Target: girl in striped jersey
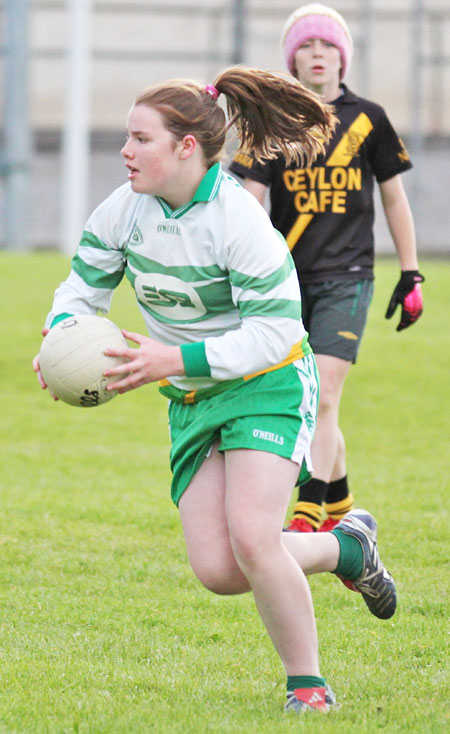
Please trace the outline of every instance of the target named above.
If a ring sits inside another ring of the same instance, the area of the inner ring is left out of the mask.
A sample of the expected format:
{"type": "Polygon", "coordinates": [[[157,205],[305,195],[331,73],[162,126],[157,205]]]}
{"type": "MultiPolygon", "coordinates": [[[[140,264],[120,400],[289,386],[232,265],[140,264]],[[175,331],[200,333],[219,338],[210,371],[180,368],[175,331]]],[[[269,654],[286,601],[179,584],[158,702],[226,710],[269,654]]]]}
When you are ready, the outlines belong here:
{"type": "MultiPolygon", "coordinates": [[[[205,88],[191,81],[174,81],[149,88],[138,96],[128,116],[128,138],[122,150],[129,180],[100,205],[87,222],[69,277],[57,290],[44,332],[65,316],[108,311],[114,289],[125,274],[133,287],[150,336],[123,331],[139,347],[106,352],[126,357],[127,363],[106,373],[116,378],[110,387],[122,393],[159,379],[161,392],[168,396],[171,437],[172,498],[179,508],[190,562],[196,575],[207,588],[219,594],[237,594],[252,590],[259,613],[288,673],[289,708],[327,710],[335,699],[320,674],[314,612],[305,573],[331,571],[356,582],[364,571],[363,545],[345,531],[308,537],[280,532],[294,485],[310,476],[310,445],[314,429],[318,394],[315,363],[302,322],[298,281],[289,251],[255,198],[221,170],[220,157],[229,125],[236,124],[243,149],[248,147],[267,158],[282,152],[288,159],[312,161],[328,139],[335,125],[331,109],[298,83],[275,74],[242,67],[232,67],[205,88]],[[229,123],[216,98],[222,93],[226,96],[229,123]]],[[[44,388],[37,356],[33,365],[44,388]]]]}

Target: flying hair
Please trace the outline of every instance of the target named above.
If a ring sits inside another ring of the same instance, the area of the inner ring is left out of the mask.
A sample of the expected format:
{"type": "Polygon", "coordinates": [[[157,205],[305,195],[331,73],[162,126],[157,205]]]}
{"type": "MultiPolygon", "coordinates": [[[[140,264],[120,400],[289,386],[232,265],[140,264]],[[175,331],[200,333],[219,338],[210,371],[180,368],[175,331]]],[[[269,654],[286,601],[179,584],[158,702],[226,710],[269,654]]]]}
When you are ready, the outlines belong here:
{"type": "Polygon", "coordinates": [[[289,164],[293,162],[302,162],[310,165],[319,153],[323,152],[337,123],[332,106],[322,102],[319,96],[305,87],[297,80],[290,75],[262,70],[244,66],[234,66],[224,71],[214,81],[215,88],[226,97],[229,120],[229,126],[235,125],[240,141],[239,150],[250,151],[257,160],[275,158],[281,153],[289,164]]]}

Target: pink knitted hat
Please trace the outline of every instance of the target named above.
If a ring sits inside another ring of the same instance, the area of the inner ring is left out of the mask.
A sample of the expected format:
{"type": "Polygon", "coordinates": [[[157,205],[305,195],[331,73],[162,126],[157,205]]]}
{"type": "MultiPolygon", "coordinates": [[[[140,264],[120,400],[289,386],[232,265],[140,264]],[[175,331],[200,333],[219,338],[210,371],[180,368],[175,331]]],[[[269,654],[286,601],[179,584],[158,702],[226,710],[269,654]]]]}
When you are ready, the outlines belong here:
{"type": "Polygon", "coordinates": [[[282,44],[285,61],[290,72],[295,75],[294,59],[296,50],[307,40],[311,38],[319,38],[334,44],[339,50],[342,62],[341,79],[345,77],[350,67],[353,51],[353,43],[349,29],[343,17],[335,10],[320,3],[312,3],[297,9],[290,15],[285,24],[282,34],[282,44]]]}

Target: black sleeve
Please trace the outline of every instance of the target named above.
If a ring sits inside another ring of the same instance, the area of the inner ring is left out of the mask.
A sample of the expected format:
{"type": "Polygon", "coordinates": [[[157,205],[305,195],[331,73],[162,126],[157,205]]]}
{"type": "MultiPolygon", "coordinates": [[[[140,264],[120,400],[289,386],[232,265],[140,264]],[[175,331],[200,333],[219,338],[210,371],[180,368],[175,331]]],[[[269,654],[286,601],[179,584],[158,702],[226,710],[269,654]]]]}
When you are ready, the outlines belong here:
{"type": "Polygon", "coordinates": [[[229,167],[230,172],[244,178],[252,179],[269,187],[272,181],[272,168],[269,161],[265,163],[258,162],[250,155],[239,151],[234,157],[229,167]]]}
{"type": "Polygon", "coordinates": [[[410,160],[408,152],[402,140],[395,131],[384,111],[380,107],[380,115],[371,137],[369,157],[371,166],[376,179],[378,183],[382,183],[396,175],[412,168],[412,164],[410,160]]]}

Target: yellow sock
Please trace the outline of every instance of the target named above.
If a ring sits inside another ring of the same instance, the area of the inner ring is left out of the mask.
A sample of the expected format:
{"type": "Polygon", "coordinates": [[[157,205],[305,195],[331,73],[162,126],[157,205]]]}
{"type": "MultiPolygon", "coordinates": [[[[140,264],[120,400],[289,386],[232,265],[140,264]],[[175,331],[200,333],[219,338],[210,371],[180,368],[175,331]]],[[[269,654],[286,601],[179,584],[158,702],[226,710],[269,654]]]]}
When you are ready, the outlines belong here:
{"type": "Polygon", "coordinates": [[[322,514],[322,506],[316,503],[303,501],[298,501],[294,507],[293,517],[296,518],[300,517],[307,521],[311,526],[317,530],[321,524],[322,514]]]}
{"type": "Polygon", "coordinates": [[[354,499],[351,491],[346,498],[337,502],[331,503],[325,503],[324,509],[329,517],[335,520],[339,520],[343,518],[348,512],[354,508],[354,499]]]}

